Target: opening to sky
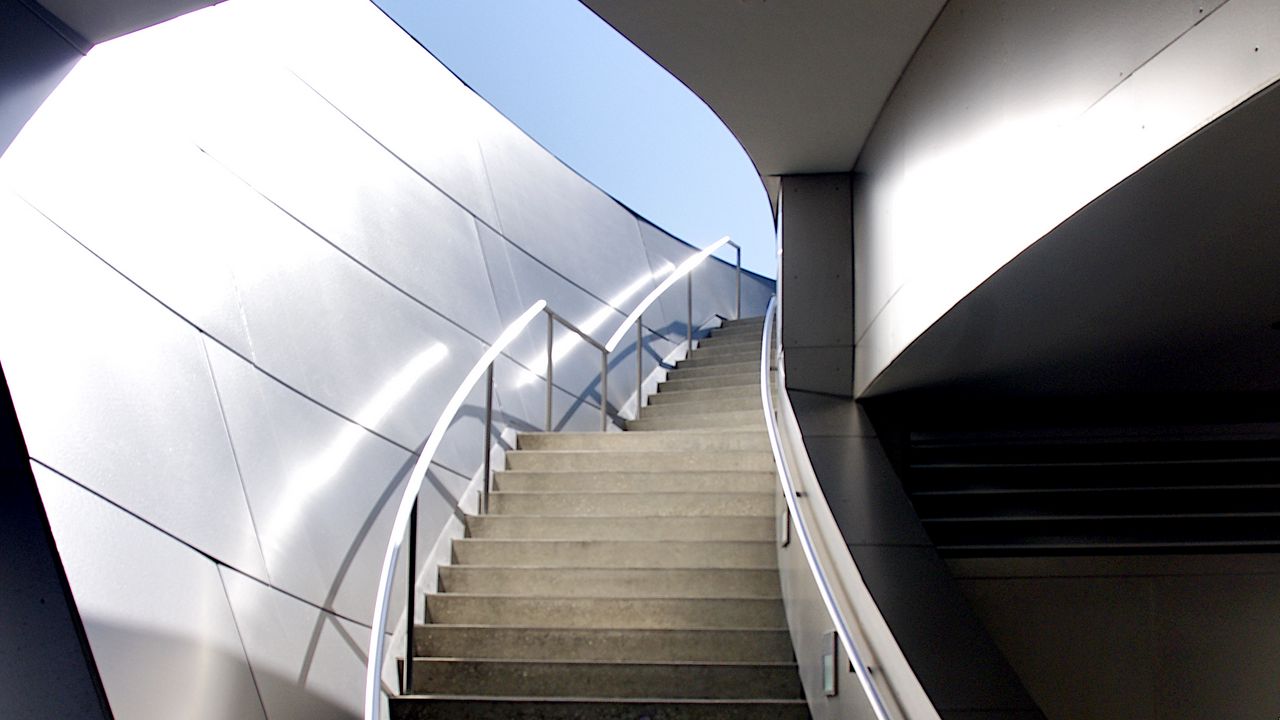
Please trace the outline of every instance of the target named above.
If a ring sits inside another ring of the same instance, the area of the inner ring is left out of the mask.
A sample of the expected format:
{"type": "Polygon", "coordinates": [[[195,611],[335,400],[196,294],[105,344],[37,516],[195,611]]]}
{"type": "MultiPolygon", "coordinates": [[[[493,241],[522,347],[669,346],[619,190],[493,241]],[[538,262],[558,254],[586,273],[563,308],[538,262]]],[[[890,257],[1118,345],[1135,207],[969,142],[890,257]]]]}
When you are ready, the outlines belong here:
{"type": "MultiPolygon", "coordinates": [[[[576,0],[378,0],[377,4],[468,85],[571,168],[646,219],[689,243],[702,247],[727,234],[743,247],[743,267],[769,277],[776,275],[775,241],[769,202],[757,172],[739,143],[701,99],[576,0]]],[[[732,252],[717,253],[732,262],[732,252]]]]}

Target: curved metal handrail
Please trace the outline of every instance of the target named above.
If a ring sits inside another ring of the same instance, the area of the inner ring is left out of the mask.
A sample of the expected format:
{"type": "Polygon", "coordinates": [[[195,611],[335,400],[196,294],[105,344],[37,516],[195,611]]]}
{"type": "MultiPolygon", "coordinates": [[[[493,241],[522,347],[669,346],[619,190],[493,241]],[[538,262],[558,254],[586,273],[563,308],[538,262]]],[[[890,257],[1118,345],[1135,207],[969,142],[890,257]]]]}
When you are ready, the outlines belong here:
{"type": "MultiPolygon", "coordinates": [[[[871,676],[871,671],[853,641],[849,623],[836,603],[831,584],[819,560],[807,522],[799,510],[797,493],[788,464],[782,450],[780,433],[776,419],[770,383],[770,337],[776,316],[777,298],[775,294],[766,310],[762,338],[760,366],[760,391],[766,419],[767,432],[787,508],[796,531],[796,538],[800,543],[825,607],[870,705],[878,720],[892,720],[876,682],[871,676]]],[[[781,340],[775,355],[781,385],[783,374],[781,340]]]]}
{"type": "MultiPolygon", "coordinates": [[[[382,567],[371,631],[365,693],[365,718],[378,718],[381,708],[381,675],[385,652],[385,629],[395,568],[413,509],[430,464],[456,414],[480,378],[489,368],[499,355],[546,306],[546,300],[538,300],[504,331],[477,361],[448,402],[428,437],[410,475],[395,517],[382,567]]],[[[411,636],[413,619],[409,617],[409,632],[411,636]]],[[[410,569],[410,584],[414,580],[410,569]]]]}
{"type": "MultiPolygon", "coordinates": [[[[741,312],[741,248],[726,235],[684,261],[640,302],[607,343],[602,344],[549,307],[544,299],[535,302],[495,340],[471,369],[445,407],[427,439],[401,496],[382,565],[371,631],[365,689],[364,716],[367,720],[376,720],[381,714],[381,675],[385,657],[385,630],[395,569],[407,530],[410,536],[409,559],[410,566],[407,643],[412,648],[414,576],[414,546],[416,534],[416,502],[431,462],[453,420],[466,398],[484,373],[489,373],[489,396],[486,401],[485,451],[480,506],[487,511],[488,499],[493,362],[540,313],[547,314],[546,423],[550,432],[552,416],[554,322],[559,323],[601,352],[601,402],[602,430],[608,426],[607,392],[608,357],[634,323],[637,330],[637,410],[640,406],[643,371],[641,319],[645,310],[679,279],[687,276],[713,252],[726,244],[737,248],[736,315],[741,312]]],[[[692,279],[690,275],[688,295],[688,339],[692,346],[692,279]]],[[[406,659],[411,668],[412,651],[406,659]]],[[[406,685],[411,674],[406,667],[406,685]]]]}
{"type": "Polygon", "coordinates": [[[616,348],[631,326],[637,322],[648,308],[654,302],[679,279],[687,275],[707,258],[714,251],[727,244],[738,249],[739,291],[738,303],[740,315],[740,264],[741,248],[726,234],[680,264],[635,307],[605,344],[607,351],[611,352],[616,348]]]}

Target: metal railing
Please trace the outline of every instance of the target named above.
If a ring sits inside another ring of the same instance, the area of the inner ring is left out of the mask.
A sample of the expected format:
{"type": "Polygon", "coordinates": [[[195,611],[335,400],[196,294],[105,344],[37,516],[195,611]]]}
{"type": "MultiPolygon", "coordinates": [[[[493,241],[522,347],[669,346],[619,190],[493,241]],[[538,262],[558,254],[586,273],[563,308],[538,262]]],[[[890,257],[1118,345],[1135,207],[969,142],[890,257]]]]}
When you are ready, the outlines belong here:
{"type": "Polygon", "coordinates": [[[795,526],[795,539],[801,547],[822,600],[839,640],[846,653],[871,708],[878,720],[892,720],[877,682],[872,676],[872,668],[865,660],[854,642],[850,624],[837,603],[831,583],[819,559],[807,521],[798,504],[800,495],[796,488],[789,464],[782,450],[781,437],[777,422],[770,376],[771,365],[776,368],[779,391],[785,393],[785,372],[780,334],[776,341],[776,348],[771,355],[772,338],[777,312],[777,296],[771,299],[765,314],[760,361],[760,391],[771,449],[776,465],[789,523],[795,526]]]}
{"type": "Polygon", "coordinates": [[[386,657],[385,631],[395,571],[403,545],[408,544],[407,566],[408,572],[406,610],[407,626],[402,685],[406,693],[412,689],[413,659],[413,630],[416,592],[417,500],[431,463],[456,415],[482,375],[486,376],[482,473],[478,505],[481,513],[488,513],[492,488],[491,449],[495,361],[540,313],[547,315],[545,430],[553,430],[554,326],[559,323],[601,352],[600,381],[601,430],[608,429],[608,359],[634,324],[636,329],[635,352],[637,369],[636,418],[642,403],[643,371],[643,314],[663,293],[682,277],[687,278],[687,342],[691,351],[693,335],[693,290],[692,271],[716,250],[727,244],[737,248],[735,318],[741,315],[741,248],[726,235],[683,261],[636,306],[606,343],[601,343],[549,307],[545,300],[538,300],[509,325],[473,366],[446,405],[428,437],[409,477],[396,512],[381,570],[370,637],[365,693],[364,716],[366,720],[377,720],[381,715],[382,694],[381,673],[386,657]]]}
{"type": "Polygon", "coordinates": [[[605,344],[605,353],[611,353],[620,343],[633,323],[636,327],[635,348],[637,371],[636,398],[636,415],[638,419],[643,384],[642,319],[644,312],[668,289],[682,277],[686,277],[686,338],[688,349],[692,351],[693,329],[693,293],[692,270],[702,263],[705,259],[722,246],[729,245],[736,249],[735,302],[735,319],[741,317],[741,247],[728,236],[723,236],[680,264],[636,306],[605,344]]]}

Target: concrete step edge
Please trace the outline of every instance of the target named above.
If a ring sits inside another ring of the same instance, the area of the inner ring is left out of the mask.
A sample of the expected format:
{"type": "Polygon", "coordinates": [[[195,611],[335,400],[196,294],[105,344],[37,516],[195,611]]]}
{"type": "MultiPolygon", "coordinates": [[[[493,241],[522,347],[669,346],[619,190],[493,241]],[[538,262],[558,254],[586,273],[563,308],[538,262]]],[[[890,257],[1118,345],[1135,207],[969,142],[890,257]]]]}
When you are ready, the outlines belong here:
{"type": "Polygon", "coordinates": [[[506,696],[431,694],[405,694],[391,697],[391,701],[403,703],[418,700],[443,700],[463,702],[516,703],[548,703],[614,704],[639,705],[703,705],[714,706],[737,705],[786,706],[807,705],[807,701],[802,698],[655,698],[608,697],[506,696]]]}

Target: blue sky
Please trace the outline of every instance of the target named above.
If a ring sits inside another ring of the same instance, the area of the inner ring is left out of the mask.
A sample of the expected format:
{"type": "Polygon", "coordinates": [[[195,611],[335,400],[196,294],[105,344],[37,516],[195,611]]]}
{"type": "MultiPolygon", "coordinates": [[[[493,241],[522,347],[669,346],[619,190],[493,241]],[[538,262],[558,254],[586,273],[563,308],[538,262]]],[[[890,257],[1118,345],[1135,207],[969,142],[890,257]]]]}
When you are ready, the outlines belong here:
{"type": "Polygon", "coordinates": [[[647,219],[696,246],[729,234],[743,247],[743,266],[772,278],[775,274],[774,235],[767,196],[745,152],[713,112],[695,95],[576,0],[374,0],[377,4],[473,89],[572,168],[647,219]]]}

